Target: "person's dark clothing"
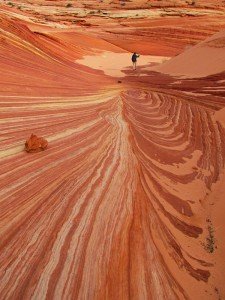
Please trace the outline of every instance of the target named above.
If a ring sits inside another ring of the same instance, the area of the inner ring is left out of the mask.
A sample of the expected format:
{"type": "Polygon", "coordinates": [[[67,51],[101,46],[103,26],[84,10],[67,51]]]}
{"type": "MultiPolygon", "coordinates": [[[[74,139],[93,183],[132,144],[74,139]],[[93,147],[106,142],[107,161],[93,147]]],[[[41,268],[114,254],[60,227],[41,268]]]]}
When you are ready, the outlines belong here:
{"type": "Polygon", "coordinates": [[[138,57],[140,56],[135,53],[132,55],[132,62],[136,62],[138,57]]]}

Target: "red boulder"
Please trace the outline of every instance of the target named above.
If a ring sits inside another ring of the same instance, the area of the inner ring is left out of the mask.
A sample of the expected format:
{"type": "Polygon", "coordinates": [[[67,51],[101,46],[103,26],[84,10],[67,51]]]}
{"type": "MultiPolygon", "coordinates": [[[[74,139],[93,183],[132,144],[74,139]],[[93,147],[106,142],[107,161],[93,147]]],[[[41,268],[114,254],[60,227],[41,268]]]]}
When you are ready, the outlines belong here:
{"type": "Polygon", "coordinates": [[[25,143],[25,150],[28,152],[39,152],[45,150],[47,148],[48,144],[47,140],[41,137],[37,137],[37,136],[33,134],[32,133],[30,137],[25,143]]]}

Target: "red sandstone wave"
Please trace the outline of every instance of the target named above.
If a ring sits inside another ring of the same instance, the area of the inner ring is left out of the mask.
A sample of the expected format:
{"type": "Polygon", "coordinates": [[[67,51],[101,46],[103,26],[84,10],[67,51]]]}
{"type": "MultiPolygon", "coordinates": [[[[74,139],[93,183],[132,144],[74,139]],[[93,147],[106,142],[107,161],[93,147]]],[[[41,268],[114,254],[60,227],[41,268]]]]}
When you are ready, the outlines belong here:
{"type": "Polygon", "coordinates": [[[225,12],[222,0],[212,1],[201,0],[195,1],[190,0],[185,1],[181,0],[175,1],[171,0],[163,1],[145,1],[147,0],[129,1],[117,0],[109,2],[103,1],[68,1],[43,1],[36,0],[31,3],[25,0],[21,1],[19,0],[11,5],[9,4],[13,2],[2,3],[0,7],[2,13],[21,20],[35,24],[47,25],[62,29],[70,28],[83,31],[110,42],[128,51],[132,52],[136,51],[143,54],[159,55],[164,56],[173,56],[179,54],[187,47],[193,45],[225,27],[225,20],[224,16],[225,12]]]}
{"type": "Polygon", "coordinates": [[[158,85],[141,74],[137,80],[128,74],[119,87],[116,79],[77,63],[76,60],[86,54],[95,54],[100,51],[120,51],[116,47],[80,32],[51,32],[47,27],[40,33],[33,33],[26,25],[3,18],[0,23],[1,31],[0,66],[5,71],[1,83],[0,156],[2,163],[0,178],[0,298],[5,299],[192,299],[213,299],[224,297],[224,263],[222,259],[223,245],[222,231],[223,223],[218,210],[223,211],[222,191],[225,150],[224,137],[224,128],[214,117],[215,110],[223,106],[223,97],[219,102],[213,92],[210,96],[211,105],[203,98],[196,100],[196,96],[186,94],[177,89],[164,84],[162,75],[155,76],[158,85]],[[24,142],[32,132],[48,140],[48,149],[42,153],[27,154],[24,150],[24,142]],[[212,254],[207,241],[210,226],[214,227],[215,242],[212,254]],[[92,47],[94,41],[96,50],[92,47]]]}
{"type": "Polygon", "coordinates": [[[209,38],[205,41],[195,46],[160,66],[155,68],[157,71],[175,76],[181,76],[184,78],[196,78],[207,77],[207,76],[224,72],[225,68],[224,52],[225,44],[225,31],[222,31],[209,38]]]}

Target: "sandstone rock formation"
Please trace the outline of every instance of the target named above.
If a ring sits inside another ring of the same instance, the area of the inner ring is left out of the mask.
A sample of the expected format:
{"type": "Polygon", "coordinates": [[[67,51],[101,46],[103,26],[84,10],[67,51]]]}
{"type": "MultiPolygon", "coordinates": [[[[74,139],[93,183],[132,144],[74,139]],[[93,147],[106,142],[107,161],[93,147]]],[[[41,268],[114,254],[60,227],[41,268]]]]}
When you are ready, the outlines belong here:
{"type": "Polygon", "coordinates": [[[33,134],[32,133],[30,137],[25,143],[25,151],[28,152],[39,152],[45,150],[47,148],[48,144],[47,140],[41,137],[37,137],[37,136],[33,134]]]}
{"type": "Polygon", "coordinates": [[[225,41],[225,31],[223,30],[204,41],[175,57],[168,61],[162,65],[158,66],[154,69],[160,72],[169,74],[175,76],[182,76],[182,78],[200,78],[209,76],[215,74],[221,73],[225,71],[225,61],[224,57],[225,41]]]}
{"type": "Polygon", "coordinates": [[[47,25],[53,27],[65,29],[69,26],[77,30],[82,29],[82,31],[102,38],[107,41],[131,52],[135,49],[138,53],[167,56],[177,55],[187,47],[193,45],[225,27],[225,9],[223,0],[194,0],[190,1],[180,0],[150,0],[133,0],[127,1],[123,0],[105,1],[87,1],[79,0],[61,1],[35,0],[31,5],[29,0],[17,0],[12,7],[11,2],[4,2],[0,7],[4,13],[13,17],[28,21],[32,23],[47,25]]]}
{"type": "MultiPolygon", "coordinates": [[[[0,125],[1,129],[0,144],[0,299],[9,299],[221,299],[225,298],[224,223],[224,198],[225,132],[224,121],[225,95],[224,90],[225,74],[209,63],[207,76],[196,78],[179,78],[152,69],[151,63],[142,64],[145,58],[142,54],[136,74],[132,69],[128,48],[134,52],[137,42],[145,53],[169,56],[179,53],[187,45],[197,42],[224,27],[224,9],[219,1],[198,0],[198,6],[186,4],[177,0],[178,6],[172,8],[172,1],[152,1],[156,9],[146,18],[147,1],[138,2],[145,11],[136,12],[135,1],[126,1],[126,5],[130,7],[129,16],[121,17],[127,11],[119,9],[121,1],[112,1],[114,12],[106,12],[109,2],[98,2],[97,9],[103,11],[89,14],[96,2],[70,1],[73,7],[66,7],[68,1],[24,1],[16,1],[14,6],[1,2],[0,13],[0,69],[4,71],[0,81],[0,125]],[[32,132],[46,137],[51,147],[39,155],[27,155],[23,150],[24,137],[32,132]],[[84,63],[87,56],[104,57],[110,62],[115,55],[119,59],[114,65],[105,63],[100,70],[84,63]],[[179,16],[183,9],[194,15],[179,16]],[[124,60],[123,69],[119,65],[120,60],[124,60]],[[133,17],[134,12],[144,15],[133,17]],[[88,28],[82,20],[91,24],[88,28]],[[75,22],[79,17],[82,22],[75,22]]],[[[201,50],[219,52],[224,45],[208,41],[201,50]]],[[[176,59],[181,59],[185,53],[170,60],[173,70],[177,68],[176,59]]],[[[196,57],[195,48],[188,50],[190,60],[196,57]]],[[[182,63],[182,72],[186,73],[186,66],[182,63]]]]}

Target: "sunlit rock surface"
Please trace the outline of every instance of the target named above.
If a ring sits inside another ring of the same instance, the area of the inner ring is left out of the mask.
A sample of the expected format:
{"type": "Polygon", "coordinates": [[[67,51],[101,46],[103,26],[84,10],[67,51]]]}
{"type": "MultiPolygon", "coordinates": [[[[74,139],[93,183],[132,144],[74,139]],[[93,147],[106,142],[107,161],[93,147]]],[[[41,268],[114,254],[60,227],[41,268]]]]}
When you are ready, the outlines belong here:
{"type": "Polygon", "coordinates": [[[43,0],[20,0],[9,2],[0,0],[0,11],[14,18],[18,18],[39,24],[48,25],[59,28],[66,28],[68,27],[81,30],[102,38],[131,52],[135,50],[142,54],[148,54],[166,56],[171,56],[176,55],[188,47],[193,45],[225,27],[225,9],[223,0],[148,0],[111,0],[100,0],[96,1],[90,0],[59,0],[55,1],[43,0]]]}
{"type": "MultiPolygon", "coordinates": [[[[127,35],[122,31],[117,43],[108,43],[116,40],[116,35],[104,31],[109,25],[107,20],[99,17],[100,30],[86,30],[82,24],[72,27],[58,19],[61,5],[65,8],[68,1],[46,1],[48,8],[41,6],[41,0],[31,4],[25,1],[18,1],[22,8],[2,4],[0,12],[0,66],[2,73],[0,84],[0,156],[1,160],[0,179],[0,299],[221,299],[225,298],[224,279],[225,275],[224,248],[224,162],[225,158],[224,89],[225,76],[210,64],[211,71],[199,78],[176,78],[150,69],[157,62],[155,58],[141,56],[136,74],[125,57],[133,46],[122,38],[127,35]],[[44,151],[28,155],[24,150],[24,140],[33,133],[45,138],[50,146],[44,151]],[[86,60],[91,56],[101,58],[97,64],[103,64],[100,69],[86,60]],[[104,63],[105,56],[110,61],[115,55],[118,59],[116,64],[104,63]],[[48,20],[42,25],[44,14],[48,14],[48,20]]],[[[207,36],[216,31],[222,23],[223,8],[208,0],[208,5],[215,13],[206,14],[216,27],[208,23],[198,29],[207,36]]],[[[160,55],[159,62],[174,53],[171,46],[157,50],[155,45],[162,40],[159,29],[159,39],[145,48],[146,53],[160,55]]],[[[182,21],[160,18],[160,22],[172,21],[177,24],[182,21]]],[[[176,49],[180,50],[190,42],[183,41],[176,49]]],[[[125,27],[112,19],[117,29],[125,27]]],[[[203,16],[195,19],[196,24],[204,21],[203,16]]],[[[149,44],[147,32],[142,44],[149,44]]],[[[115,14],[121,2],[115,1],[115,14]]],[[[210,43],[209,48],[218,49],[214,44],[210,43]]],[[[175,68],[175,57],[170,63],[175,68]]],[[[148,4],[140,2],[144,9],[148,4]]],[[[126,2],[131,8],[133,2],[126,2]]],[[[186,32],[180,35],[186,39],[186,32]]],[[[198,5],[205,5],[203,0],[198,5]]]]}

